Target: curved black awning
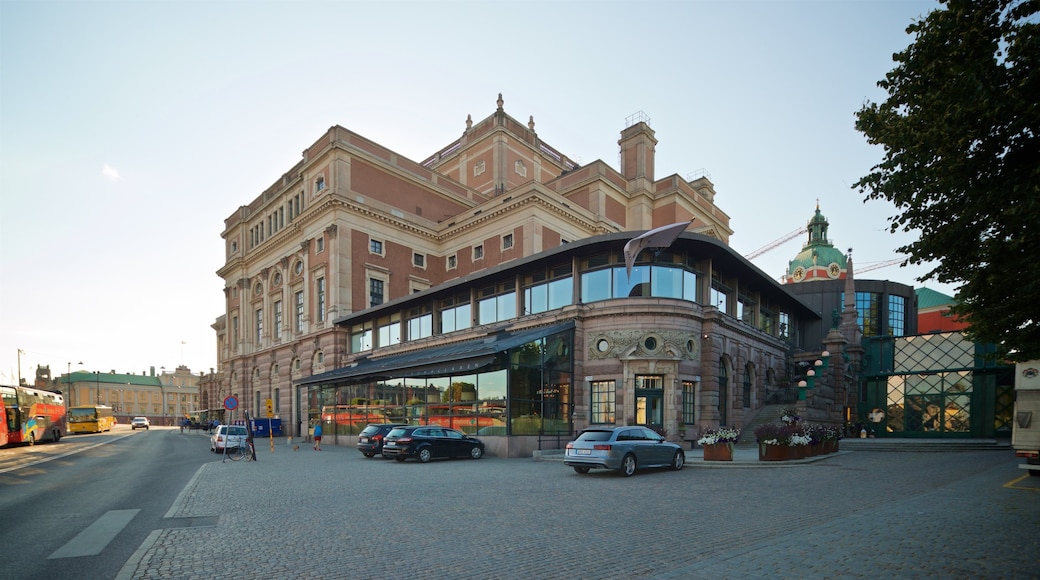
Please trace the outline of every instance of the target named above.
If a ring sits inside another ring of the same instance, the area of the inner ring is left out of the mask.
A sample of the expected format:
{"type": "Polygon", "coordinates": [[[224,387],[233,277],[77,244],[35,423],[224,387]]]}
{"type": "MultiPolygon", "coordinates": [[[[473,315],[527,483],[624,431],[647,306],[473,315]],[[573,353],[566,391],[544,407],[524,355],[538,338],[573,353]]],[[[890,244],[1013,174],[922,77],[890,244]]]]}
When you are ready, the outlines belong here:
{"type": "Polygon", "coordinates": [[[410,377],[435,377],[474,372],[493,363],[499,353],[532,341],[572,329],[576,326],[572,320],[561,324],[513,332],[501,332],[488,335],[483,338],[443,345],[374,359],[370,357],[356,361],[344,367],[295,381],[295,385],[304,386],[323,383],[358,382],[362,380],[410,377]]]}

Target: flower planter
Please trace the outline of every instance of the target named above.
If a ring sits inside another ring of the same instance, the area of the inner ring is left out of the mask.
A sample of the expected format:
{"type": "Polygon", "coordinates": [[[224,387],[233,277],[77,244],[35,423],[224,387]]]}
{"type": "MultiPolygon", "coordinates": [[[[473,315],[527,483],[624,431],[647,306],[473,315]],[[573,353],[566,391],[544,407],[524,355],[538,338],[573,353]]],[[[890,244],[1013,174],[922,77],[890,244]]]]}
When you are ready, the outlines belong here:
{"type": "Polygon", "coordinates": [[[770,445],[762,443],[764,444],[759,444],[759,461],[785,461],[790,459],[789,451],[790,447],[786,445],[770,445]]]}
{"type": "Polygon", "coordinates": [[[816,443],[808,445],[808,451],[807,456],[810,457],[816,456],[824,454],[823,443],[816,443]]]}
{"type": "Polygon", "coordinates": [[[823,453],[835,453],[838,449],[838,439],[828,439],[823,442],[823,453]]]}
{"type": "Polygon", "coordinates": [[[790,455],[790,459],[802,459],[807,457],[808,451],[808,445],[792,445],[788,447],[791,450],[790,455]]]}
{"type": "Polygon", "coordinates": [[[733,461],[733,447],[732,443],[716,443],[718,444],[706,445],[703,447],[704,451],[704,461],[733,461]]]}

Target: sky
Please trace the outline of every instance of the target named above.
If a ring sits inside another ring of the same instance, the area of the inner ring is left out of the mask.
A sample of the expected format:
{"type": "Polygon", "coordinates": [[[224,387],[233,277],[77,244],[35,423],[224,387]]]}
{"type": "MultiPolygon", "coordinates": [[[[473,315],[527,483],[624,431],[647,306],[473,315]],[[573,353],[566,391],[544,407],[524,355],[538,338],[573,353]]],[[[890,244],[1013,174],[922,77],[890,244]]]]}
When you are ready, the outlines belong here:
{"type": "MultiPolygon", "coordinates": [[[[223,221],[278,180],[330,126],[340,125],[418,162],[462,136],[467,115],[478,121],[493,113],[500,92],[506,113],[524,122],[533,115],[539,137],[580,164],[600,160],[618,169],[618,139],[631,115],[644,114],[657,135],[656,177],[708,175],[716,188],[715,202],[731,219],[731,246],[744,256],[805,226],[819,204],[835,247],[852,251],[857,270],[896,259],[895,249],[914,240],[914,234],[887,231],[895,208],[851,189],[884,155],[854,129],[854,113],[866,103],[886,99],[876,82],[895,66],[891,56],[913,42],[905,27],[940,6],[934,0],[698,1],[382,1],[22,1],[0,1],[0,385],[32,378],[38,365],[49,365],[53,377],[77,370],[142,374],[186,365],[195,373],[216,368],[216,337],[211,326],[224,311],[223,282],[215,273],[224,264],[223,221]]],[[[765,273],[778,279],[806,239],[803,234],[752,260],[765,273]]],[[[915,281],[930,268],[889,266],[862,275],[955,294],[953,286],[915,281]]]]}

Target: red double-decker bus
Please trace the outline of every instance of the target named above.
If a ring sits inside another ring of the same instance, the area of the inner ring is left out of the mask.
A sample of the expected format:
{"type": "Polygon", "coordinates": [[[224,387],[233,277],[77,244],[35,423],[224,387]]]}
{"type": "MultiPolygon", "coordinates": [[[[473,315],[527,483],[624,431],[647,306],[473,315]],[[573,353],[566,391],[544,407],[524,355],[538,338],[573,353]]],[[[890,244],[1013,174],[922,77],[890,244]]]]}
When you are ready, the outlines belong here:
{"type": "Polygon", "coordinates": [[[65,410],[63,397],[61,393],[18,386],[0,386],[0,446],[21,443],[33,444],[44,441],[57,441],[65,434],[65,410]]]}

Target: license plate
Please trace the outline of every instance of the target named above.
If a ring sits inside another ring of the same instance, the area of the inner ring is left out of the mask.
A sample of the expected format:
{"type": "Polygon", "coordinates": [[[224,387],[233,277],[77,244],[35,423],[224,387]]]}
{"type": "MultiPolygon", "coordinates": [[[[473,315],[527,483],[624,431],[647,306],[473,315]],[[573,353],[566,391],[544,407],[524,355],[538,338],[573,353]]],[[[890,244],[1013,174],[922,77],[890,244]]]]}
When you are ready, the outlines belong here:
{"type": "Polygon", "coordinates": [[[366,443],[369,441],[368,437],[361,437],[360,440],[361,443],[366,443]]]}
{"type": "Polygon", "coordinates": [[[591,450],[587,449],[576,449],[575,452],[576,455],[591,455],[591,450]]]}

